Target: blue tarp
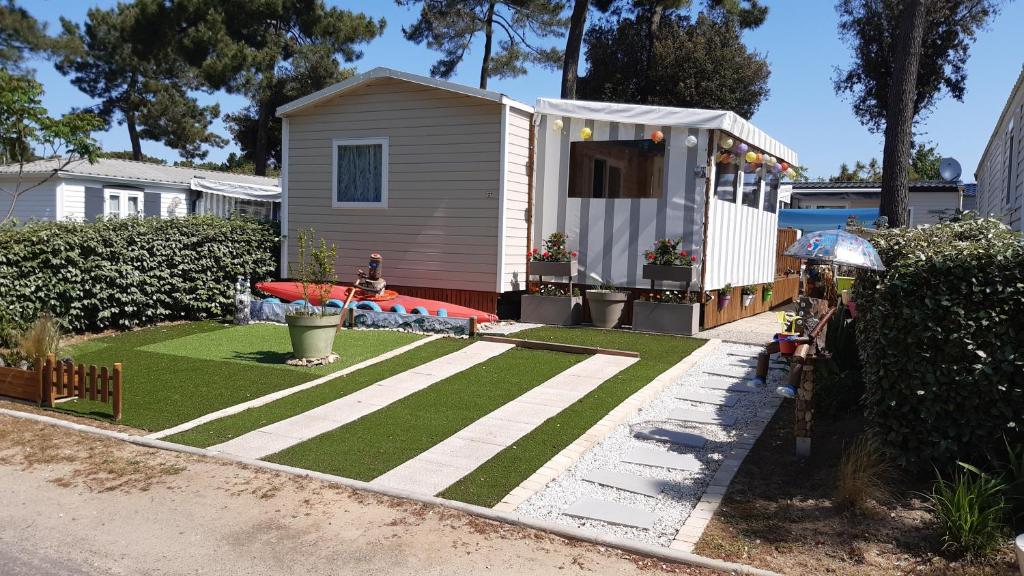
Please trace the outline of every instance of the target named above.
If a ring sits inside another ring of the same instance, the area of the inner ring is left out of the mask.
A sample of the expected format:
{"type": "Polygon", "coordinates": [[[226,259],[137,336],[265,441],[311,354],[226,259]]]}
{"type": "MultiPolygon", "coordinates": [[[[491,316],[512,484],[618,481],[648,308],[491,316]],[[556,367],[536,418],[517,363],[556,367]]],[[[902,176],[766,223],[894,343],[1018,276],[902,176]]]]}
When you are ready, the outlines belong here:
{"type": "Polygon", "coordinates": [[[783,209],[779,211],[778,227],[783,228],[796,228],[806,233],[824,230],[837,229],[845,229],[849,216],[854,216],[861,227],[874,228],[874,222],[879,216],[879,210],[875,208],[844,209],[838,208],[822,209],[783,209]]]}

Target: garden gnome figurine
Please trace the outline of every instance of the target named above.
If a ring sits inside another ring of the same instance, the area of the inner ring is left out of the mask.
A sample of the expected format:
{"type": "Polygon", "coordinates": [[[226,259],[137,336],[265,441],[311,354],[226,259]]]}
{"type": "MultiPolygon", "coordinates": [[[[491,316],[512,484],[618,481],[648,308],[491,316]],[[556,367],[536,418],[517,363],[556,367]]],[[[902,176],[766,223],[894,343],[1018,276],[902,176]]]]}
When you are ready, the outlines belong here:
{"type": "Polygon", "coordinates": [[[239,325],[245,325],[251,322],[251,303],[252,297],[248,279],[243,276],[238,276],[235,289],[236,292],[235,299],[236,308],[235,313],[235,323],[239,325]]]}
{"type": "Polygon", "coordinates": [[[367,272],[361,269],[357,270],[358,278],[356,282],[356,287],[368,292],[375,294],[379,294],[384,291],[386,284],[385,280],[381,277],[382,263],[382,256],[378,253],[371,253],[367,272]]]}

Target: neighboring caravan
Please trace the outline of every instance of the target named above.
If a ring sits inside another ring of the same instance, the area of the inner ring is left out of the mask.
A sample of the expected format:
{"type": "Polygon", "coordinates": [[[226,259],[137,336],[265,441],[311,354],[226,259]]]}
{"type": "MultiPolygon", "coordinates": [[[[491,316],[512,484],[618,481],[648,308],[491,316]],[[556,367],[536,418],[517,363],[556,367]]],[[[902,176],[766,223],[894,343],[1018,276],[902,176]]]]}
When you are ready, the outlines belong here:
{"type": "Polygon", "coordinates": [[[976,197],[976,210],[983,215],[994,215],[1018,232],[1024,232],[1024,150],[1024,140],[1021,136],[1024,131],[1024,69],[1023,67],[1008,97],[977,166],[974,176],[977,182],[976,197]]]}

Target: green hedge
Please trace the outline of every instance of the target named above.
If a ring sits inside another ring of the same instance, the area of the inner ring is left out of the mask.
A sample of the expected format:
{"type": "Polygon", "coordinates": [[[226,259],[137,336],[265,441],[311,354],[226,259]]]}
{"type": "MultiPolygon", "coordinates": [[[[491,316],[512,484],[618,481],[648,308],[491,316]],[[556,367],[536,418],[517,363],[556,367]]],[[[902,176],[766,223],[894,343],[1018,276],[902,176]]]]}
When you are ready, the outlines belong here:
{"type": "Polygon", "coordinates": [[[279,232],[277,225],[243,218],[224,219],[210,216],[195,216],[172,219],[111,219],[88,223],[66,222],[34,222],[20,227],[0,226],[0,321],[18,327],[33,321],[40,312],[49,311],[60,319],[68,330],[76,332],[131,328],[166,320],[221,317],[232,313],[235,280],[240,274],[259,281],[272,275],[277,267],[279,232]]]}
{"type": "Polygon", "coordinates": [[[858,311],[857,334],[865,386],[865,413],[872,425],[905,464],[920,468],[948,466],[957,460],[976,462],[1005,453],[1004,435],[1012,442],[1024,441],[1024,251],[1019,236],[994,219],[970,219],[915,229],[884,230],[872,239],[888,270],[884,273],[862,273],[853,292],[858,311]]]}

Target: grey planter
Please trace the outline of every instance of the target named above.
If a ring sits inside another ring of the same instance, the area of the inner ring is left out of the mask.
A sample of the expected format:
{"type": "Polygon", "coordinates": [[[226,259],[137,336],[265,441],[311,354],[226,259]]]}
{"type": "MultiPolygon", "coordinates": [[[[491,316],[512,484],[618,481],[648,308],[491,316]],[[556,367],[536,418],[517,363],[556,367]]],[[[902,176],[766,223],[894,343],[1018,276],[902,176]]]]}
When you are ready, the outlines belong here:
{"type": "Polygon", "coordinates": [[[745,308],[749,306],[753,302],[754,296],[753,294],[743,294],[742,297],[742,306],[745,308]]]}
{"type": "Polygon", "coordinates": [[[636,300],[633,304],[633,330],[639,331],[686,335],[696,334],[700,328],[700,304],[676,304],[636,300]]]}
{"type": "Polygon", "coordinates": [[[343,315],[339,313],[322,316],[316,315],[286,315],[286,322],[288,327],[294,357],[302,359],[316,359],[323,358],[331,354],[337,330],[343,315]]]}
{"type": "Polygon", "coordinates": [[[582,298],[578,296],[574,297],[564,296],[543,296],[535,294],[526,294],[521,297],[521,311],[520,318],[522,322],[565,326],[578,324],[582,305],[582,298]]]}
{"type": "Polygon", "coordinates": [[[669,266],[653,264],[645,264],[643,267],[643,278],[654,281],[668,281],[684,283],[692,283],[696,278],[696,267],[673,266],[669,266]]]}
{"type": "Polygon", "coordinates": [[[572,260],[567,262],[534,262],[532,260],[529,264],[529,275],[540,276],[567,277],[575,277],[578,272],[578,264],[576,260],[572,260]]]}
{"type": "Polygon", "coordinates": [[[620,325],[628,294],[624,292],[601,290],[587,290],[586,295],[589,305],[591,322],[595,327],[604,328],[613,328],[620,325]]]}

